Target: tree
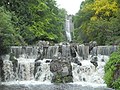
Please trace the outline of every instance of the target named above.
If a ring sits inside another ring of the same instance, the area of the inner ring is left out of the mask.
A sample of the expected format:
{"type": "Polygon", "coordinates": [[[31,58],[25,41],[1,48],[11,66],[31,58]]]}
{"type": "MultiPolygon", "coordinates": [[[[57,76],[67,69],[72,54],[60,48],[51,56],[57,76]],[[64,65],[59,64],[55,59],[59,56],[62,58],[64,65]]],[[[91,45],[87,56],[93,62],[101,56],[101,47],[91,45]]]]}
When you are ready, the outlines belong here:
{"type": "Polygon", "coordinates": [[[12,25],[12,19],[11,21],[12,17],[12,14],[8,11],[6,11],[4,7],[0,7],[0,55],[6,54],[8,51],[9,46],[14,45],[19,45],[20,43],[20,39],[19,34],[16,33],[14,27],[13,23],[12,25]]]}
{"type": "Polygon", "coordinates": [[[64,26],[64,21],[62,20],[66,17],[60,17],[62,16],[58,13],[62,11],[57,7],[56,2],[55,0],[1,0],[0,5],[5,7],[5,8],[11,12],[14,12],[17,18],[13,20],[17,31],[20,35],[22,37],[23,37],[25,42],[29,44],[34,44],[36,42],[41,39],[44,40],[52,40],[58,42],[62,41],[63,37],[63,30],[62,30],[64,26]]]}
{"type": "Polygon", "coordinates": [[[107,44],[113,44],[117,43],[117,45],[120,41],[118,38],[119,38],[119,20],[120,20],[119,16],[120,12],[119,13],[120,8],[119,7],[120,3],[118,3],[118,0],[84,0],[86,1],[82,3],[82,6],[79,11],[75,16],[74,19],[75,27],[76,39],[79,40],[82,40],[84,42],[89,42],[94,40],[98,42],[98,44],[104,45],[107,44]],[[81,38],[79,39],[77,39],[77,38],[81,38]]]}

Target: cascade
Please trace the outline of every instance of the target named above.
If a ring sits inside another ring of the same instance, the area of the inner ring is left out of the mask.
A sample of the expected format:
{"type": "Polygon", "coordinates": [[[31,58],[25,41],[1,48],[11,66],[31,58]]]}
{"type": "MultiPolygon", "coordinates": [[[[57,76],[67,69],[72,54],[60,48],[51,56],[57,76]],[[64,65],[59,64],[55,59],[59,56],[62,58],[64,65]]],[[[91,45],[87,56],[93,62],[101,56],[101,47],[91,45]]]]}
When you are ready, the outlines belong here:
{"type": "MultiPolygon", "coordinates": [[[[117,50],[117,46],[97,46],[93,48],[89,54],[89,46],[74,44],[57,44],[53,46],[48,46],[47,51],[48,52],[44,53],[44,45],[40,46],[41,45],[33,46],[12,46],[11,49],[11,53],[13,53],[15,55],[13,56],[10,55],[2,56],[2,60],[0,63],[2,64],[0,67],[1,68],[0,70],[2,73],[0,77],[2,82],[2,85],[10,84],[10,83],[14,82],[14,84],[17,82],[21,83],[29,81],[35,84],[35,82],[44,83],[51,83],[52,80],[54,76],[56,67],[57,67],[57,70],[61,71],[62,68],[63,77],[65,75],[70,76],[72,75],[72,81],[74,81],[70,84],[78,83],[90,86],[92,84],[99,86],[100,85],[105,88],[107,86],[106,85],[103,79],[104,73],[104,66],[105,64],[108,60],[111,53],[117,50]],[[92,62],[91,64],[91,60],[95,57],[98,59],[95,61],[97,64],[97,68],[92,62]],[[53,64],[54,64],[58,66],[50,66],[52,61],[53,64]],[[71,63],[71,67],[73,67],[71,69],[66,66],[70,66],[69,63],[71,63]],[[71,70],[72,74],[70,72],[70,75],[68,75],[69,70],[71,70]],[[53,60],[57,60],[54,63],[53,60]],[[51,67],[53,67],[53,70],[51,70],[51,67]],[[62,60],[60,61],[58,63],[58,60],[62,60]],[[60,66],[63,64],[65,66],[60,66]],[[12,56],[12,61],[11,59],[12,56]]],[[[84,89],[87,90],[96,90],[94,89],[84,89]]],[[[96,89],[99,90],[103,90],[101,89],[96,89]]],[[[58,88],[62,88],[64,87],[60,87],[58,88]]],[[[6,90],[8,89],[4,89],[2,90],[6,90]]],[[[72,90],[74,89],[70,89],[68,90],[72,90]]],[[[80,89],[76,89],[74,90],[78,90],[80,89]]],[[[42,90],[44,90],[45,89],[40,89],[42,90]]],[[[54,90],[56,90],[57,89],[52,89],[54,90]]],[[[40,90],[39,89],[35,89],[38,90],[40,90]]],[[[51,89],[47,89],[50,90],[52,90],[51,89]]],[[[1,85],[0,87],[1,89],[1,85]]]]}

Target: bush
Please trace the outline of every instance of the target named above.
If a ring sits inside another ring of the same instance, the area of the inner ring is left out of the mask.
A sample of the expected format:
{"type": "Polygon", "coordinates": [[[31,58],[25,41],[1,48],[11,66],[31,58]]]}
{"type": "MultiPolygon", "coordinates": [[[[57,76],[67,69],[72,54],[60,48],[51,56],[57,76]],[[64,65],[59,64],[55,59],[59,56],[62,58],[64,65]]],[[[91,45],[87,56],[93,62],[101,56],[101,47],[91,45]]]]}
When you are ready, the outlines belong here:
{"type": "Polygon", "coordinates": [[[117,74],[120,74],[119,70],[120,72],[120,67],[119,67],[115,65],[120,65],[120,50],[119,50],[116,52],[112,53],[109,60],[105,66],[105,68],[104,66],[105,72],[104,79],[108,87],[113,88],[117,90],[120,90],[120,75],[117,74]]]}

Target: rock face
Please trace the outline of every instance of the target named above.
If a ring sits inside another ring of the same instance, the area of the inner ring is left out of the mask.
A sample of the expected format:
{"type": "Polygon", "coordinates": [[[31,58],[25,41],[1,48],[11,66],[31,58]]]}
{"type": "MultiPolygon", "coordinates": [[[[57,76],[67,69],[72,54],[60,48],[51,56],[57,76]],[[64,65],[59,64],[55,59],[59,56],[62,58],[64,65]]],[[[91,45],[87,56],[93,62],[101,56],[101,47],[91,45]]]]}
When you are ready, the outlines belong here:
{"type": "Polygon", "coordinates": [[[70,47],[71,57],[76,57],[77,45],[73,43],[73,44],[70,45],[70,47]]]}
{"type": "Polygon", "coordinates": [[[93,47],[93,48],[90,53],[90,55],[95,56],[96,55],[100,55],[98,54],[102,55],[105,55],[110,56],[110,54],[111,54],[119,49],[119,47],[117,46],[112,45],[114,46],[97,46],[93,47]]]}
{"type": "Polygon", "coordinates": [[[53,60],[50,64],[50,70],[53,74],[52,82],[55,83],[64,83],[73,82],[72,78],[73,80],[72,71],[72,67],[70,61],[63,59],[60,58],[59,60],[53,60]]]}
{"type": "Polygon", "coordinates": [[[0,59],[0,82],[3,81],[4,81],[4,72],[2,68],[3,68],[3,62],[1,58],[0,59]]]}

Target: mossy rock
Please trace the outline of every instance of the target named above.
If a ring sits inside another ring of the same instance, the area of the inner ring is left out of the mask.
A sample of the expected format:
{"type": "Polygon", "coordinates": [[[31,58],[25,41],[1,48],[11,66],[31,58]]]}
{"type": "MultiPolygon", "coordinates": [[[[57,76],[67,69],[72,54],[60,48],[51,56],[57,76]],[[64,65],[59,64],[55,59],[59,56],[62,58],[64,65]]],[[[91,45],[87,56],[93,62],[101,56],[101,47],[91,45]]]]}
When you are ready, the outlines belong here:
{"type": "Polygon", "coordinates": [[[52,83],[66,83],[73,82],[73,77],[68,75],[69,76],[62,76],[62,74],[58,73],[57,73],[52,80],[52,83]]]}
{"type": "Polygon", "coordinates": [[[60,59],[61,60],[53,60],[50,64],[50,70],[53,74],[52,83],[64,83],[73,82],[72,69],[71,63],[69,61],[60,59]]]}

